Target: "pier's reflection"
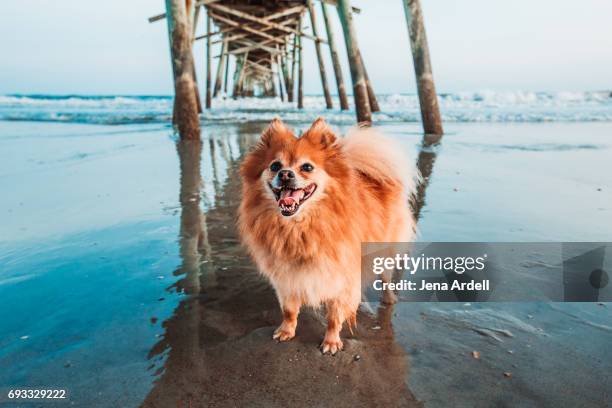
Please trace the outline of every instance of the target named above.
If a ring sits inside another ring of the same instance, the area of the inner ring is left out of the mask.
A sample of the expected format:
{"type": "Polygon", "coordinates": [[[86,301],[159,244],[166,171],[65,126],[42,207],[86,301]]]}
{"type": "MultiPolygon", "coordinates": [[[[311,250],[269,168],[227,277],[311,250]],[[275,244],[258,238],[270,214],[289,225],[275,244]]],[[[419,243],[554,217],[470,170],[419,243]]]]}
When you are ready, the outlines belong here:
{"type": "Polygon", "coordinates": [[[207,229],[206,216],[201,209],[201,187],[202,183],[200,163],[202,147],[199,140],[186,140],[177,143],[177,151],[180,159],[181,173],[179,201],[181,206],[179,247],[182,263],[175,273],[177,275],[184,275],[184,278],[177,282],[177,288],[187,294],[200,294],[200,287],[201,266],[204,262],[209,261],[211,252],[207,229]]]}
{"type": "Polygon", "coordinates": [[[421,178],[417,184],[416,188],[416,192],[411,203],[412,211],[417,222],[418,222],[421,217],[421,212],[426,202],[426,190],[429,184],[433,169],[437,156],[436,149],[439,145],[442,139],[442,135],[425,134],[422,140],[416,166],[420,173],[421,178]]]}
{"type": "Polygon", "coordinates": [[[163,322],[164,334],[150,352],[149,358],[158,364],[150,368],[157,375],[153,387],[143,403],[145,407],[239,406],[258,405],[264,406],[361,405],[413,406],[417,403],[407,387],[408,362],[405,352],[394,340],[392,321],[393,308],[380,306],[375,313],[361,313],[358,319],[358,329],[354,337],[345,332],[346,350],[334,357],[321,355],[318,346],[324,332],[324,322],[319,312],[305,310],[300,317],[296,340],[279,345],[270,338],[281,317],[274,291],[259,274],[239,243],[235,227],[235,215],[240,199],[239,159],[259,137],[260,126],[244,125],[226,134],[203,137],[203,142],[181,141],[177,143],[181,172],[180,184],[181,222],[179,244],[182,261],[175,273],[181,277],[171,289],[186,294],[172,316],[163,322]]]}

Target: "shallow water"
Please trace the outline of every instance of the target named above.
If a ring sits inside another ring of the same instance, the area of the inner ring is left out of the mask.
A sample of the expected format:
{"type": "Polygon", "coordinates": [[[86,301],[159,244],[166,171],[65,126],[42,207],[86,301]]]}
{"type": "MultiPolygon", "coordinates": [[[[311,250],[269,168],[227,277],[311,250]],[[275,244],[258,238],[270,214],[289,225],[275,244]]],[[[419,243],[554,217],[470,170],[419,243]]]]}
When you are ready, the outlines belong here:
{"type": "MultiPolygon", "coordinates": [[[[264,123],[205,125],[202,144],[177,143],[168,127],[157,124],[112,126],[30,122],[0,122],[0,332],[0,386],[52,386],[68,388],[75,406],[139,406],[239,405],[254,401],[263,406],[286,406],[291,399],[301,405],[355,405],[358,401],[387,406],[414,406],[419,400],[433,406],[531,406],[603,406],[610,400],[612,361],[609,349],[612,338],[612,312],[609,304],[514,303],[510,304],[397,304],[393,309],[374,306],[360,315],[358,333],[347,341],[347,350],[336,357],[321,356],[316,347],[324,331],[319,314],[310,311],[301,315],[296,341],[278,345],[268,339],[280,316],[274,294],[237,243],[233,216],[240,197],[236,168],[241,156],[256,139],[264,123]],[[480,359],[472,358],[471,351],[480,351],[480,359]]],[[[421,241],[612,241],[611,123],[493,124],[448,124],[446,136],[438,146],[422,147],[419,124],[388,123],[382,130],[405,143],[406,157],[425,175],[418,208],[421,241]]]]}

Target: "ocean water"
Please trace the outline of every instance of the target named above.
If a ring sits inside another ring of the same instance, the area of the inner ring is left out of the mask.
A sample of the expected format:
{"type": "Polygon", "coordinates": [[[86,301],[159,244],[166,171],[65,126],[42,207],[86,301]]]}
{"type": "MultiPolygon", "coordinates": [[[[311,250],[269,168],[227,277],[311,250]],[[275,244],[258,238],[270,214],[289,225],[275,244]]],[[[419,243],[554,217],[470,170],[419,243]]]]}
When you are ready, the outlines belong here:
{"type": "MultiPolygon", "coordinates": [[[[526,91],[504,92],[482,91],[478,92],[444,93],[439,96],[444,122],[591,122],[612,121],[612,91],[580,92],[538,92],[526,91]]],[[[129,96],[125,95],[97,96],[69,95],[58,96],[48,95],[0,95],[0,120],[67,122],[102,124],[167,123],[170,119],[173,99],[169,96],[129,96]]],[[[282,102],[279,98],[271,99],[251,98],[235,100],[222,96],[213,101],[213,109],[202,114],[203,120],[217,122],[242,122],[266,120],[275,115],[281,115],[286,121],[303,122],[321,115],[337,123],[351,124],[355,120],[353,111],[326,110],[323,96],[304,96],[305,110],[298,110],[294,104],[282,102]]],[[[417,96],[413,94],[379,95],[381,112],[374,114],[374,120],[378,123],[407,122],[421,122],[417,96]]],[[[335,106],[339,106],[336,99],[335,106]]]]}

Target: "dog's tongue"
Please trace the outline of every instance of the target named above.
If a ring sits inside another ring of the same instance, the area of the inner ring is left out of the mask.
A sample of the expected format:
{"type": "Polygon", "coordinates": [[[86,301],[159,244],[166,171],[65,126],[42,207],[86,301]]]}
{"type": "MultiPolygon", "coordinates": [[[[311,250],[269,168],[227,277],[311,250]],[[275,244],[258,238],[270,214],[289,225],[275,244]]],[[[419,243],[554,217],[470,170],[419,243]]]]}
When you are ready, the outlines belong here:
{"type": "Polygon", "coordinates": [[[294,202],[298,204],[304,195],[304,189],[291,190],[289,189],[285,189],[281,191],[279,202],[278,200],[278,205],[291,206],[294,202]]]}

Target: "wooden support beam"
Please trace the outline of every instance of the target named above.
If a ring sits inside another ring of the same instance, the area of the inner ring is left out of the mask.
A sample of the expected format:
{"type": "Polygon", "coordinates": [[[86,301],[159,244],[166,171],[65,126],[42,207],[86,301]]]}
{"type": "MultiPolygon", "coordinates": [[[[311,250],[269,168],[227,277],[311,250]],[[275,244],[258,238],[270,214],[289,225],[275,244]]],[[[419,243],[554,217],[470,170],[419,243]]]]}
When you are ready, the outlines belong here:
{"type": "Polygon", "coordinates": [[[219,15],[215,13],[209,12],[209,15],[215,19],[228,25],[236,27],[240,27],[240,29],[259,36],[274,41],[272,42],[283,43],[282,40],[267,33],[261,30],[255,29],[247,25],[241,24],[240,23],[225,17],[219,15]]]}
{"type": "Polygon", "coordinates": [[[249,60],[248,63],[251,68],[262,71],[268,73],[272,73],[273,71],[271,68],[267,67],[255,62],[249,60]]]}
{"type": "MultiPolygon", "coordinates": [[[[324,97],[326,102],[326,109],[333,109],[332,99],[327,82],[326,73],[321,47],[319,41],[315,41],[315,48],[318,61],[319,69],[324,97]]],[[[311,21],[312,29],[313,34],[315,38],[319,38],[317,26],[316,21],[316,12],[314,7],[313,0],[307,0],[307,4],[309,11],[311,21]]]]}
{"type": "MultiPolygon", "coordinates": [[[[226,40],[231,43],[232,42],[241,39],[247,38],[251,35],[246,33],[240,33],[242,34],[238,34],[231,36],[224,36],[223,38],[213,41],[213,44],[219,43],[224,41],[226,40]]],[[[238,27],[226,27],[234,30],[231,31],[238,31],[238,27]]]]}
{"type": "Polygon", "coordinates": [[[223,70],[227,62],[228,56],[227,50],[228,46],[228,42],[224,41],[222,49],[221,57],[218,62],[215,82],[213,92],[213,97],[217,97],[220,91],[221,91],[223,70]]]}
{"type": "MultiPolygon", "coordinates": [[[[192,38],[192,42],[196,31],[199,18],[200,6],[195,7],[191,7],[193,3],[186,3],[187,7],[186,9],[188,12],[188,18],[190,21],[192,38]]],[[[198,114],[203,112],[200,93],[199,94],[199,89],[197,76],[195,64],[195,61],[192,57],[191,69],[195,84],[196,102],[197,100],[198,114]]]]}
{"type": "Polygon", "coordinates": [[[272,54],[277,54],[281,52],[274,48],[266,46],[266,44],[270,43],[270,40],[266,40],[262,42],[256,43],[252,41],[244,39],[244,40],[237,41],[241,43],[247,44],[246,46],[229,51],[229,53],[235,55],[240,54],[257,49],[262,49],[272,54]]]}
{"type": "Polygon", "coordinates": [[[251,61],[257,64],[265,63],[269,63],[270,61],[270,60],[269,56],[261,58],[252,60],[251,61]]]}
{"type": "Polygon", "coordinates": [[[237,97],[244,97],[244,85],[247,72],[246,68],[245,67],[244,73],[239,79],[238,88],[237,97]]]}
{"type": "Polygon", "coordinates": [[[268,97],[276,97],[275,89],[274,86],[273,81],[273,77],[270,75],[264,79],[263,86],[263,96],[268,97]]]}
{"type": "Polygon", "coordinates": [[[191,23],[189,19],[190,13],[187,9],[184,0],[165,0],[166,12],[169,18],[167,18],[173,73],[175,93],[174,106],[174,118],[179,130],[180,138],[185,139],[200,139],[200,129],[196,93],[196,86],[192,68],[193,63],[191,23]]]}
{"type": "Polygon", "coordinates": [[[273,73],[270,77],[270,82],[272,94],[272,95],[275,99],[278,95],[275,80],[273,73]]]}
{"type": "Polygon", "coordinates": [[[349,106],[343,76],[336,45],[332,25],[327,14],[325,2],[321,2],[322,13],[326,29],[332,62],[336,81],[341,110],[348,110],[349,106]]]}
{"type": "MultiPolygon", "coordinates": [[[[249,37],[251,34],[242,33],[241,34],[237,34],[233,36],[218,40],[214,41],[213,44],[221,42],[225,39],[232,41],[249,37]]],[[[234,31],[239,31],[243,26],[232,26],[230,27],[226,27],[219,31],[226,33],[234,31]]],[[[298,20],[294,18],[290,18],[292,19],[287,19],[279,24],[284,26],[293,24],[298,20]]],[[[259,29],[262,32],[267,32],[273,29],[270,27],[266,27],[259,29]]],[[[267,20],[273,18],[274,14],[264,18],[267,20]]],[[[256,27],[251,27],[254,28],[256,27]]],[[[206,36],[201,36],[204,37],[206,36]]]]}
{"type": "Polygon", "coordinates": [[[210,35],[212,31],[212,23],[210,15],[207,15],[207,31],[209,35],[207,38],[206,61],[206,106],[207,110],[211,108],[212,101],[211,94],[211,72],[212,68],[211,55],[211,39],[210,35]]]}
{"type": "Polygon", "coordinates": [[[192,37],[195,37],[196,32],[197,28],[197,25],[199,21],[199,17],[201,9],[201,6],[197,6],[197,4],[194,8],[194,13],[192,21],[192,37]]]}
{"type": "Polygon", "coordinates": [[[290,82],[288,69],[286,59],[284,55],[280,55],[279,57],[281,65],[283,76],[285,88],[286,89],[287,99],[288,102],[293,102],[293,91],[292,93],[290,82]]]}
{"type": "Polygon", "coordinates": [[[370,107],[372,112],[380,112],[380,107],[368,74],[362,55],[360,53],[361,63],[363,68],[366,86],[370,107]]]}
{"type": "MultiPolygon", "coordinates": [[[[242,12],[238,10],[225,6],[218,4],[212,4],[207,7],[247,20],[275,29],[286,32],[288,34],[295,33],[311,39],[316,42],[322,42],[326,43],[326,41],[315,34],[314,37],[298,31],[289,27],[273,22],[268,19],[254,16],[248,13],[242,12]]],[[[246,29],[247,25],[243,25],[241,29],[246,29]]]]}
{"type": "Polygon", "coordinates": [[[439,135],[443,134],[442,122],[436,93],[424,23],[423,14],[419,0],[403,0],[410,41],[416,78],[424,132],[427,134],[434,134],[439,135]]]}
{"type": "Polygon", "coordinates": [[[342,26],[346,45],[353,86],[353,92],[355,103],[358,123],[371,123],[372,119],[363,66],[361,60],[358,44],[351,11],[350,0],[338,0],[338,12],[342,26]]]}
{"type": "MultiPolygon", "coordinates": [[[[193,39],[196,41],[210,37],[215,37],[215,36],[223,34],[230,31],[234,29],[234,27],[229,27],[216,31],[209,34],[205,34],[198,36],[197,36],[193,39]]],[[[224,40],[224,39],[220,39],[219,42],[225,41],[224,40]]],[[[215,43],[217,42],[213,42],[213,44],[215,43]]]]}
{"type": "MultiPolygon", "coordinates": [[[[325,3],[333,6],[337,8],[338,4],[337,0],[321,0],[322,3],[325,3]]],[[[352,12],[355,14],[360,14],[362,10],[356,7],[352,7],[352,12]]]]}
{"type": "Polygon", "coordinates": [[[292,98],[292,102],[293,100],[293,96],[295,89],[296,64],[296,50],[297,46],[298,36],[294,34],[293,39],[292,57],[291,61],[292,65],[291,68],[290,83],[292,98]]]}
{"type": "Polygon", "coordinates": [[[290,15],[301,13],[304,11],[305,7],[301,5],[294,7],[277,12],[263,18],[264,20],[268,21],[282,17],[284,17],[290,15]]]}
{"type": "MultiPolygon", "coordinates": [[[[277,74],[279,90],[281,101],[285,101],[284,93],[283,88],[283,83],[281,71],[280,56],[277,54],[276,56],[272,56],[272,58],[276,59],[276,74],[277,74]]],[[[273,64],[272,60],[270,64],[273,64]]]]}
{"type": "Polygon", "coordinates": [[[241,91],[242,82],[244,78],[244,74],[246,69],[247,64],[248,52],[241,57],[237,60],[239,61],[236,66],[236,74],[238,74],[234,76],[234,86],[233,99],[237,99],[241,91]]]}
{"type": "Polygon", "coordinates": [[[253,86],[254,80],[252,73],[247,71],[247,73],[245,73],[245,76],[243,84],[242,94],[243,98],[244,96],[249,97],[254,95],[254,90],[253,86]]]}
{"type": "MultiPolygon", "coordinates": [[[[167,13],[162,13],[148,18],[149,23],[152,23],[163,19],[166,18],[167,13]]],[[[205,5],[211,4],[221,0],[200,0],[195,3],[194,7],[199,7],[205,5]]]]}
{"type": "Polygon", "coordinates": [[[229,58],[229,54],[226,54],[225,72],[224,77],[224,91],[225,95],[227,95],[228,87],[229,67],[229,62],[230,62],[229,58]]]}
{"type": "Polygon", "coordinates": [[[233,99],[237,99],[237,92],[238,88],[237,86],[239,78],[241,67],[241,65],[244,61],[244,56],[237,56],[235,59],[235,65],[232,83],[233,87],[232,97],[233,99]]]}
{"type": "MultiPolygon", "coordinates": [[[[268,19],[280,17],[300,12],[303,10],[303,6],[295,6],[295,7],[281,11],[265,18],[268,19]]],[[[166,16],[165,12],[157,15],[147,18],[150,23],[158,21],[164,19],[166,16]]],[[[221,0],[201,0],[197,1],[195,5],[196,7],[211,4],[221,0]]],[[[334,0],[323,0],[324,2],[334,6],[338,3],[334,0]]],[[[362,11],[359,8],[353,7],[353,12],[358,14],[362,11]]]]}
{"type": "MultiPolygon", "coordinates": [[[[298,55],[299,59],[298,64],[298,102],[297,100],[298,109],[303,109],[303,48],[301,45],[302,39],[301,41],[301,36],[297,35],[298,47],[298,55]]],[[[300,32],[302,28],[302,20],[300,16],[299,25],[300,32]]]]}

